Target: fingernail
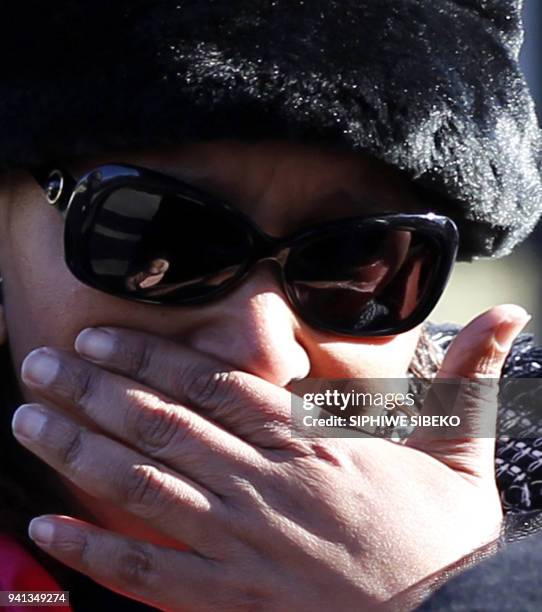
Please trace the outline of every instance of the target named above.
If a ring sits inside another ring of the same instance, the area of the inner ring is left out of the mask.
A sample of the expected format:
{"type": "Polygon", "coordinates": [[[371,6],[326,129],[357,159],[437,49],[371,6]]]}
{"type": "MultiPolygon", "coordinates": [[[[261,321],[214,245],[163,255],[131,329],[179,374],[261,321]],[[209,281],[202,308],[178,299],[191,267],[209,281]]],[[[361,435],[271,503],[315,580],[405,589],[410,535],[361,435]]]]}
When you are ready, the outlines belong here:
{"type": "Polygon", "coordinates": [[[21,370],[21,376],[24,382],[44,386],[50,384],[56,377],[59,367],[59,362],[57,358],[43,349],[36,349],[29,354],[23,362],[21,370]]]}
{"type": "Polygon", "coordinates": [[[520,332],[527,324],[531,320],[532,316],[521,307],[517,307],[518,311],[514,313],[510,313],[504,320],[500,322],[494,333],[494,340],[500,351],[504,352],[508,352],[517,336],[520,332]]]}
{"type": "Polygon", "coordinates": [[[17,435],[29,439],[34,439],[38,438],[43,427],[47,419],[46,415],[38,408],[34,405],[26,404],[19,407],[14,414],[12,420],[12,431],[17,435]]]}
{"type": "Polygon", "coordinates": [[[106,360],[113,353],[114,345],[114,338],[110,333],[98,328],[87,328],[78,335],[75,342],[75,349],[82,355],[97,360],[106,360]]]}
{"type": "Polygon", "coordinates": [[[28,529],[28,536],[34,541],[39,544],[49,545],[54,540],[55,527],[54,523],[49,520],[41,518],[33,518],[29,524],[28,529]]]}

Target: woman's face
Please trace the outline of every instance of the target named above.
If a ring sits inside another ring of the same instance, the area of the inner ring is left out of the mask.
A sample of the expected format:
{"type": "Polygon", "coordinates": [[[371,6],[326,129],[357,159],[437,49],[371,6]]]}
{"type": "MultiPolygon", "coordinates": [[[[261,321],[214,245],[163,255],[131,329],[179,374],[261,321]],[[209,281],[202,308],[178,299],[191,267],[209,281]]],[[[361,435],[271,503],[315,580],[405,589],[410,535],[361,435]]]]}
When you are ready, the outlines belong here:
{"type": "MultiPolygon", "coordinates": [[[[46,345],[72,350],[75,337],[85,327],[102,325],[128,327],[160,335],[209,354],[282,387],[297,377],[403,377],[413,356],[420,327],[400,335],[383,338],[347,339],[312,329],[291,310],[272,264],[262,261],[241,284],[221,299],[204,305],[171,307],[134,303],[88,288],[73,277],[63,258],[63,220],[58,211],[48,205],[40,188],[26,172],[17,172],[2,185],[0,215],[0,269],[3,279],[5,316],[14,364],[18,373],[24,357],[35,347],[46,345]]],[[[172,148],[105,155],[77,162],[68,168],[76,178],[99,164],[110,162],[132,163],[175,176],[222,197],[250,216],[265,232],[283,236],[316,222],[355,215],[388,212],[426,212],[407,179],[382,164],[359,155],[279,142],[254,143],[217,142],[172,148]]],[[[25,401],[35,401],[30,392],[21,384],[25,401]]]]}

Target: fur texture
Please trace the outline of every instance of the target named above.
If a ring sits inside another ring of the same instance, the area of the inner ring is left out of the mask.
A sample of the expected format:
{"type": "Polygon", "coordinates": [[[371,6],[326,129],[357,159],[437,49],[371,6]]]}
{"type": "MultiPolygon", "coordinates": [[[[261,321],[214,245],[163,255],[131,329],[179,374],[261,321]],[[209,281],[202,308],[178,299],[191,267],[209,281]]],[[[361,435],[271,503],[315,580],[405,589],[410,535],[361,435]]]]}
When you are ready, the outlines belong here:
{"type": "Polygon", "coordinates": [[[54,3],[5,3],[0,28],[0,170],[101,152],[214,138],[281,138],[320,143],[368,153],[404,172],[421,186],[435,210],[447,213],[461,225],[461,258],[505,255],[528,234],[539,217],[542,205],[541,138],[531,98],[517,62],[522,36],[519,0],[132,0],[59,1],[54,3]]]}

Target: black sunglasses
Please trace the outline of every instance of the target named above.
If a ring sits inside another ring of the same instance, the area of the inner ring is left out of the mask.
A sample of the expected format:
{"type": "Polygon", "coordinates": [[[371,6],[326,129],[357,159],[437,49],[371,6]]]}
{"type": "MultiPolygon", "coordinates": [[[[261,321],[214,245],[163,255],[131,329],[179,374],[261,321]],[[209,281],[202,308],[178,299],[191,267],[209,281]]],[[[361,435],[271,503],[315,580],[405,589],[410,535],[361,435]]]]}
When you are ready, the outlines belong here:
{"type": "Polygon", "coordinates": [[[255,263],[264,259],[273,260],[280,267],[283,287],[292,306],[307,323],[318,329],[352,337],[395,335],[406,331],[423,322],[435,306],[446,285],[457,254],[459,232],[451,219],[433,214],[387,214],[371,217],[356,217],[319,224],[284,238],[276,238],[263,233],[249,218],[233,207],[175,178],[148,169],[112,163],[95,168],[77,181],[63,169],[40,168],[30,171],[46,193],[48,201],[61,212],[65,220],[64,242],[66,263],[77,279],[90,287],[123,298],[151,304],[178,305],[201,303],[217,298],[240,282],[255,263]]]}

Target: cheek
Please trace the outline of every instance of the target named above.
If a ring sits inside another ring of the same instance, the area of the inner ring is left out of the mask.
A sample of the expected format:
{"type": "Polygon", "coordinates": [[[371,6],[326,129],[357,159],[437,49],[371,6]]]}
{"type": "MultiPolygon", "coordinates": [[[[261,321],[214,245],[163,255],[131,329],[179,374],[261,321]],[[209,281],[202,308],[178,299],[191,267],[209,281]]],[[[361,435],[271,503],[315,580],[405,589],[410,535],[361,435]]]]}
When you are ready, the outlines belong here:
{"type": "Polygon", "coordinates": [[[5,316],[14,365],[19,368],[25,356],[34,348],[47,345],[71,350],[76,335],[82,328],[97,323],[99,313],[104,313],[104,306],[94,293],[78,283],[63,266],[47,266],[45,260],[36,258],[31,274],[27,276],[21,275],[16,282],[6,284],[5,316]]]}
{"type": "Polygon", "coordinates": [[[311,377],[330,378],[400,378],[404,377],[415,352],[421,330],[421,325],[416,328],[405,333],[384,339],[367,340],[354,342],[323,342],[319,343],[312,360],[314,366],[311,372],[311,377]]]}
{"type": "Polygon", "coordinates": [[[123,321],[123,303],[84,286],[75,279],[65,264],[63,253],[63,222],[58,212],[44,205],[23,205],[14,217],[10,229],[8,243],[9,247],[3,272],[4,280],[4,308],[13,362],[17,372],[25,356],[34,348],[45,345],[72,350],[75,337],[82,328],[105,322],[123,321]]]}

